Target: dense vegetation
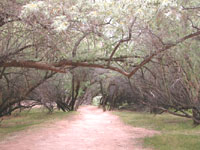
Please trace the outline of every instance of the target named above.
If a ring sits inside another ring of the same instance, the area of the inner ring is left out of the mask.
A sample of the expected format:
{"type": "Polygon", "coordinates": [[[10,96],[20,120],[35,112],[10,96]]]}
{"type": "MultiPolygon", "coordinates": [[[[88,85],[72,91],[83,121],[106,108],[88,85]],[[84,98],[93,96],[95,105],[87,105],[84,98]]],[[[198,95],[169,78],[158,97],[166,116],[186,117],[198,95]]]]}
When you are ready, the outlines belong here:
{"type": "Polygon", "coordinates": [[[128,0],[122,0],[118,1],[110,0],[40,0],[36,1],[26,0],[2,0],[0,3],[0,117],[10,114],[17,109],[31,108],[36,105],[44,105],[51,113],[55,106],[64,111],[76,110],[83,103],[91,103],[94,96],[102,96],[100,103],[104,108],[114,109],[127,105],[138,110],[149,111],[155,113],[160,113],[167,112],[182,117],[191,118],[195,124],[200,124],[200,63],[199,59],[200,53],[200,5],[199,0],[140,0],[136,1],[128,0]]]}

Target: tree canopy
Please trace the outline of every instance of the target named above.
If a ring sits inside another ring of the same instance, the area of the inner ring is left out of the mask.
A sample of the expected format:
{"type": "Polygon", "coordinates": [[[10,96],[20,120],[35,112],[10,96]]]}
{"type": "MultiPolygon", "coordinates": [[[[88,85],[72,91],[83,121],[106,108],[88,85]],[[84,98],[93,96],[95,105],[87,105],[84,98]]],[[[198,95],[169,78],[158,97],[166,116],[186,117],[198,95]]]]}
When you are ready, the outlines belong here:
{"type": "MultiPolygon", "coordinates": [[[[16,74],[23,71],[24,77],[23,81],[27,83],[25,93],[18,99],[23,99],[45,80],[53,76],[57,73],[72,74],[73,77],[72,91],[79,90],[81,87],[84,92],[86,86],[81,84],[79,79],[74,77],[80,72],[84,74],[79,68],[91,68],[95,69],[99,68],[113,71],[127,79],[132,86],[141,94],[137,95],[142,103],[149,106],[155,106],[160,109],[178,115],[177,111],[181,111],[182,116],[193,118],[196,121],[200,120],[200,115],[192,116],[183,111],[186,109],[193,109],[196,114],[200,114],[199,105],[200,96],[199,75],[199,67],[200,63],[199,58],[200,53],[199,49],[200,39],[200,5],[199,0],[136,0],[48,0],[39,0],[35,1],[27,0],[4,0],[0,2],[0,66],[1,72],[0,77],[3,83],[9,88],[11,80],[16,80],[16,74]],[[28,87],[30,81],[27,80],[34,71],[41,78],[40,82],[28,87]],[[34,68],[39,70],[33,70],[29,68],[34,68]],[[173,107],[173,111],[168,111],[173,107]],[[23,70],[27,71],[26,75],[23,70]]],[[[72,92],[72,99],[79,97],[80,94],[72,92]]],[[[69,85],[69,79],[65,80],[69,85]]],[[[87,74],[92,73],[91,69],[87,74]]],[[[75,105],[75,101],[71,103],[75,105]]]]}
{"type": "Polygon", "coordinates": [[[30,62],[13,60],[0,65],[3,67],[21,67],[21,66],[40,69],[53,70],[59,72],[66,72],[59,68],[67,66],[97,67],[102,68],[107,68],[121,73],[126,76],[130,77],[140,68],[146,64],[156,56],[169,49],[175,49],[189,39],[196,37],[200,34],[198,29],[199,19],[199,15],[198,1],[183,1],[169,0],[161,1],[163,0],[133,1],[129,0],[117,1],[78,1],[51,0],[47,1],[31,1],[21,6],[17,16],[12,16],[18,20],[13,26],[20,29],[22,34],[27,37],[23,47],[21,46],[18,50],[24,51],[33,47],[37,47],[37,52],[42,53],[40,58],[29,58],[30,62]],[[116,60],[130,60],[135,61],[126,70],[122,69],[115,64],[116,60]],[[72,54],[76,53],[76,57],[72,59],[72,54]],[[42,59],[41,63],[37,62],[42,59]]]}

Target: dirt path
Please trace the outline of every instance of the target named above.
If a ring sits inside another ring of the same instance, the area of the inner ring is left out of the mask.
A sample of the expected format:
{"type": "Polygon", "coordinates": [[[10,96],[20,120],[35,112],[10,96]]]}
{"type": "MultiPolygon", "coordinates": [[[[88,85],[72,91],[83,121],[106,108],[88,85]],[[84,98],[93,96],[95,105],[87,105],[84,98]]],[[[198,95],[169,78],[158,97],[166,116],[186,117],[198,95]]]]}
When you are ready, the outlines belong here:
{"type": "Polygon", "coordinates": [[[60,121],[52,125],[49,125],[44,128],[30,130],[21,133],[16,136],[9,139],[0,143],[0,150],[141,150],[143,149],[138,139],[147,136],[151,136],[156,132],[140,128],[135,128],[127,126],[122,123],[117,116],[115,116],[108,112],[102,112],[102,110],[92,106],[86,106],[79,109],[80,115],[75,116],[73,119],[60,121]]]}

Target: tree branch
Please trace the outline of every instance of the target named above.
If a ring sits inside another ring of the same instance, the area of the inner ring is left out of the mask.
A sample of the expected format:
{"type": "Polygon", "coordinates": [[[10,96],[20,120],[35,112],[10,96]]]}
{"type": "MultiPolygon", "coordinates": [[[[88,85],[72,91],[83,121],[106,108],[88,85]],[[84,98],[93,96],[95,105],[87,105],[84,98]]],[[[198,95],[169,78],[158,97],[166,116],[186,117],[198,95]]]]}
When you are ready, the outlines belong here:
{"type": "Polygon", "coordinates": [[[58,69],[60,68],[56,68],[53,66],[48,64],[36,62],[34,61],[20,61],[12,60],[14,61],[6,62],[0,62],[0,67],[16,67],[29,68],[33,68],[43,70],[48,70],[61,73],[66,73],[66,71],[64,70],[58,69]]]}
{"type": "Polygon", "coordinates": [[[107,66],[98,64],[92,64],[84,62],[75,62],[67,60],[63,60],[61,61],[52,65],[55,67],[62,67],[66,66],[79,67],[85,67],[98,68],[107,69],[115,71],[120,73],[126,76],[128,76],[128,73],[123,71],[123,70],[120,69],[116,67],[111,66],[107,66]]]}
{"type": "Polygon", "coordinates": [[[130,41],[132,37],[132,28],[136,20],[136,18],[134,18],[134,20],[132,22],[130,27],[129,28],[129,34],[127,38],[121,39],[118,43],[114,48],[111,54],[107,65],[109,66],[110,64],[110,62],[115,53],[119,47],[122,43],[130,41]]]}
{"type": "Polygon", "coordinates": [[[200,35],[200,31],[197,31],[197,32],[190,34],[182,38],[181,38],[174,43],[175,44],[164,45],[164,47],[160,50],[155,52],[149,56],[139,64],[136,68],[132,70],[128,76],[128,78],[132,77],[139,69],[149,62],[156,56],[161,53],[173,47],[174,47],[179,44],[185,41],[186,40],[187,40],[200,35]]]}

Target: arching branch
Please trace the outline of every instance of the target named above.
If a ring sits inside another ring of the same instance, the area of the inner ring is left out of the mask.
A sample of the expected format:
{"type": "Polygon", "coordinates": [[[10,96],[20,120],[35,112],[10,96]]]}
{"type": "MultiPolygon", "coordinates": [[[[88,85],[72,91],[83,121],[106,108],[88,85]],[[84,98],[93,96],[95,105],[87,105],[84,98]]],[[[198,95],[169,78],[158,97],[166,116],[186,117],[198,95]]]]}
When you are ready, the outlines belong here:
{"type": "Polygon", "coordinates": [[[200,31],[197,31],[197,32],[190,34],[182,38],[181,38],[174,43],[166,45],[164,45],[164,47],[158,51],[155,52],[142,61],[137,67],[132,70],[128,76],[128,78],[132,77],[139,69],[151,61],[154,57],[163,52],[173,47],[174,47],[179,44],[185,41],[186,40],[187,40],[200,35],[200,31]]]}
{"type": "Polygon", "coordinates": [[[108,62],[108,67],[110,64],[110,62],[115,53],[119,47],[122,43],[130,41],[132,37],[132,28],[136,20],[136,19],[135,17],[131,24],[129,28],[129,30],[128,37],[120,40],[114,48],[111,54],[108,62]]]}

